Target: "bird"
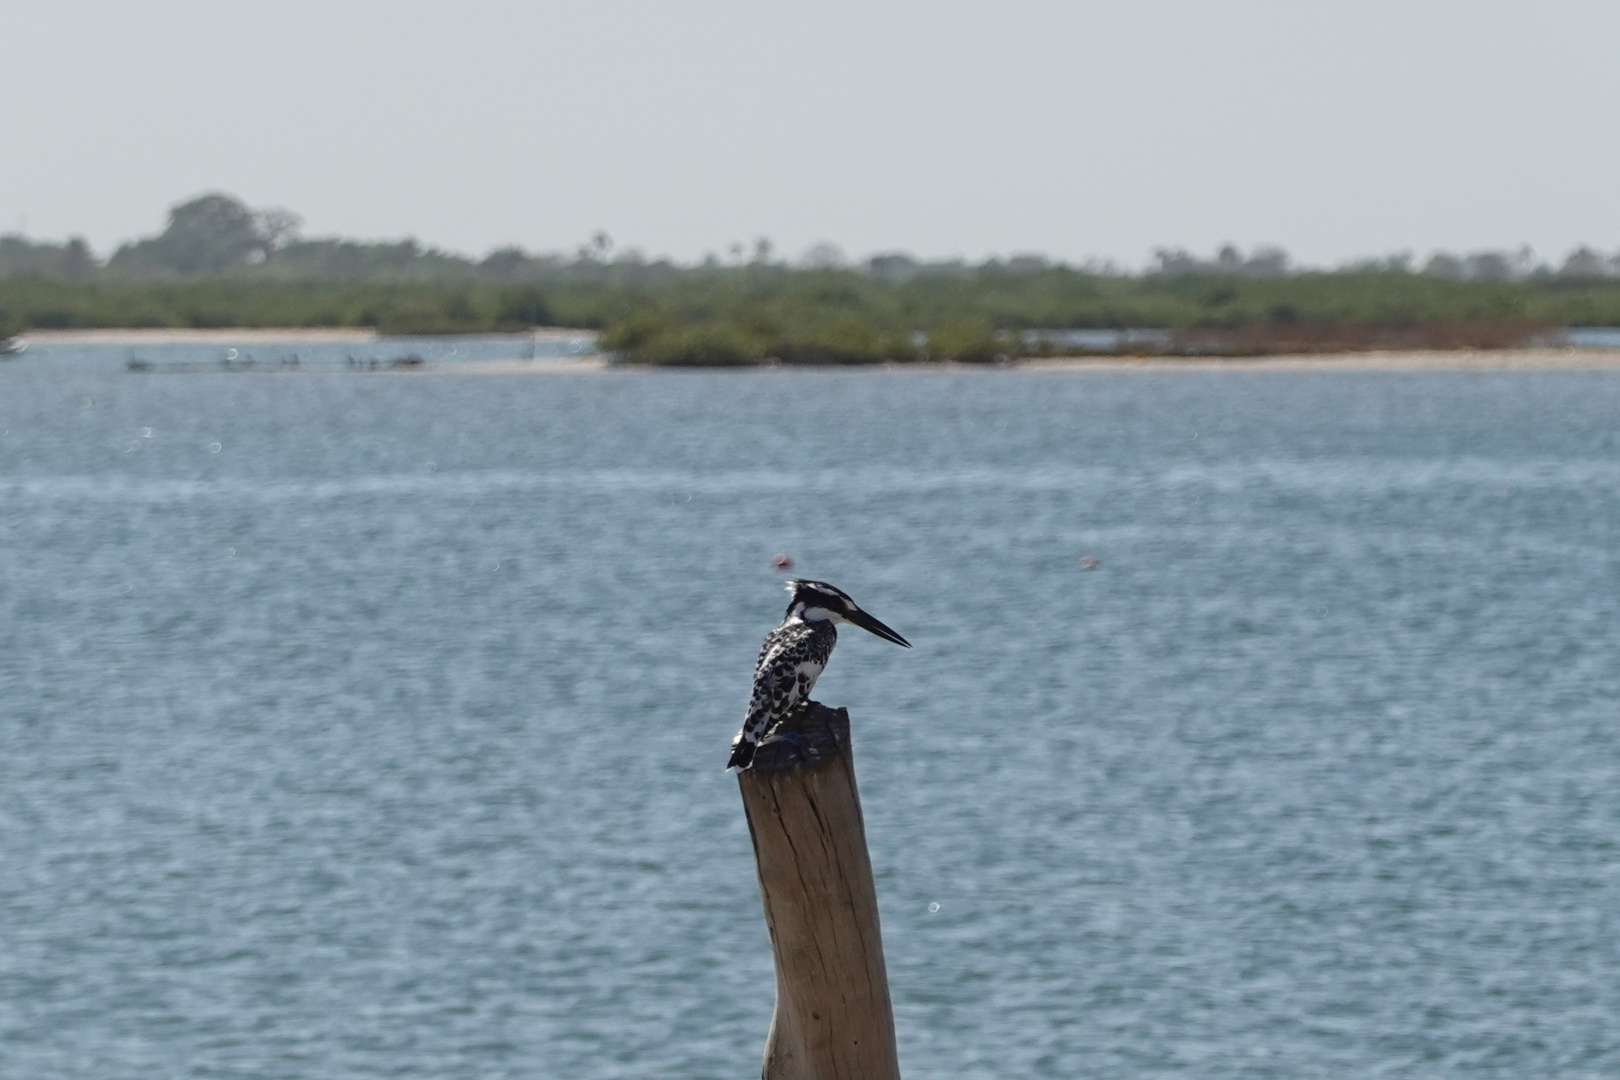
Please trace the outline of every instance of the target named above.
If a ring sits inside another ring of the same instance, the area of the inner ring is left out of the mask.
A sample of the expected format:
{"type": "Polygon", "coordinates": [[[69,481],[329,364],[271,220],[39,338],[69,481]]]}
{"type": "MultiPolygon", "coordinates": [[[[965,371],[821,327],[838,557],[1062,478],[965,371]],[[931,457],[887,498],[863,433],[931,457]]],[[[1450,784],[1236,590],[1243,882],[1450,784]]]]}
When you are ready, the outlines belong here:
{"type": "Polygon", "coordinates": [[[751,697],[743,726],[733,741],[727,770],[744,771],[751,765],[757,745],[770,728],[806,700],[837,642],[836,623],[850,623],[906,648],[912,647],[905,638],[861,609],[847,594],[826,582],[794,579],[785,583],[791,598],[782,622],[766,636],[757,660],[751,697]]]}

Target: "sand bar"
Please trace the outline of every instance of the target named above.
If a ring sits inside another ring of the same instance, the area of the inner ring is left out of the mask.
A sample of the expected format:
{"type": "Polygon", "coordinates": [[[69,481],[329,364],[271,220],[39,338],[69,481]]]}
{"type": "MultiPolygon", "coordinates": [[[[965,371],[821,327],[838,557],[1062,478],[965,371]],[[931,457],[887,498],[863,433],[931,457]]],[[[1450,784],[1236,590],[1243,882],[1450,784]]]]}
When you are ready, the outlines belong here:
{"type": "Polygon", "coordinates": [[[898,373],[954,372],[961,373],[1057,372],[1275,371],[1279,372],[1432,371],[1480,372],[1506,371],[1620,370],[1620,349],[1557,349],[1389,351],[1286,355],[1259,357],[1145,357],[1091,356],[1026,359],[1006,364],[898,363],[871,365],[699,367],[654,367],[616,362],[600,354],[533,360],[499,360],[428,364],[390,370],[395,374],[446,375],[533,374],[598,371],[647,372],[876,371],[898,373]]]}
{"type": "MultiPolygon", "coordinates": [[[[375,372],[367,370],[364,374],[383,373],[432,376],[539,374],[560,374],[604,371],[611,365],[601,354],[586,354],[579,357],[466,361],[447,363],[428,363],[399,368],[379,368],[375,372]]],[[[616,365],[622,369],[626,365],[616,365]]]]}
{"type": "MultiPolygon", "coordinates": [[[[233,345],[271,343],[307,344],[361,344],[386,340],[374,330],[366,328],[226,328],[218,329],[146,328],[135,329],[32,330],[20,336],[29,344],[37,346],[75,345],[153,346],[160,345],[233,345]]],[[[465,337],[504,339],[514,341],[594,338],[595,331],[569,328],[539,328],[531,334],[469,334],[465,337]]]]}
{"type": "MultiPolygon", "coordinates": [[[[1429,371],[1483,372],[1502,371],[1620,370],[1620,348],[1564,348],[1487,350],[1404,350],[1232,357],[1122,356],[1089,355],[1025,359],[1006,364],[891,363],[866,366],[831,366],[796,370],[912,372],[1055,372],[1276,371],[1280,372],[1429,371]]],[[[239,328],[219,330],[159,329],[120,329],[29,332],[23,340],[35,345],[150,345],[181,344],[226,346],[261,343],[308,343],[363,344],[385,340],[371,330],[350,328],[308,329],[239,328]]],[[[541,328],[532,335],[468,335],[512,341],[514,356],[510,359],[428,363],[417,365],[363,369],[365,374],[438,375],[505,375],[613,371],[795,371],[793,366],[721,368],[656,368],[616,362],[601,354],[589,353],[566,357],[519,358],[524,344],[530,340],[577,340],[594,338],[593,330],[541,328]]],[[[299,370],[263,366],[258,373],[297,374],[299,370]]],[[[302,371],[331,373],[328,366],[311,364],[302,371]]],[[[186,365],[185,369],[203,372],[221,369],[186,365]]]]}
{"type": "Polygon", "coordinates": [[[1528,349],[1520,350],[1396,351],[1219,358],[1156,357],[1136,358],[1105,356],[1029,359],[1007,364],[896,363],[865,366],[800,367],[783,365],[716,368],[692,367],[650,367],[614,362],[598,353],[569,358],[521,359],[435,363],[366,372],[411,375],[504,375],[612,371],[627,372],[696,372],[875,371],[896,373],[1121,372],[1264,372],[1448,371],[1463,372],[1592,370],[1620,370],[1620,349],[1528,349]]]}
{"type": "Polygon", "coordinates": [[[1510,371],[1620,369],[1620,349],[1537,348],[1533,349],[1380,351],[1240,357],[1131,357],[1101,356],[1061,357],[1021,360],[1014,365],[1020,370],[1037,371],[1369,371],[1398,370],[1427,371],[1510,371]]]}

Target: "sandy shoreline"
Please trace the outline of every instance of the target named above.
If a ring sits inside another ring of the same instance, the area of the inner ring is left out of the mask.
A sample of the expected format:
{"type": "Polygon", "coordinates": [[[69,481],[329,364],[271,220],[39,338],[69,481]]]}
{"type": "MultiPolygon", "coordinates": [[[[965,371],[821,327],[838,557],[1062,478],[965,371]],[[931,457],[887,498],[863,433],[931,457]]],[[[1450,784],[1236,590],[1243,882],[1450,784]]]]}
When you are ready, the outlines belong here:
{"type": "MultiPolygon", "coordinates": [[[[1414,350],[1229,357],[1087,355],[1026,359],[1003,365],[900,363],[853,367],[806,368],[801,370],[855,370],[897,372],[970,372],[1281,371],[1539,371],[1620,369],[1620,349],[1566,347],[1492,350],[1414,350]]],[[[236,328],[200,330],[164,329],[33,330],[22,338],[31,346],[90,345],[116,346],[302,344],[369,344],[387,340],[372,330],[357,328],[236,328]]],[[[594,352],[563,358],[521,359],[526,342],[591,339],[594,331],[571,328],[539,328],[532,334],[470,336],[511,341],[513,358],[366,369],[366,374],[435,375],[497,375],[613,371],[700,370],[789,370],[785,367],[663,369],[616,363],[594,352]]],[[[259,373],[295,374],[299,372],[263,367],[259,373]]],[[[304,372],[328,370],[311,364],[304,372]]]]}
{"type": "Polygon", "coordinates": [[[474,361],[376,370],[401,375],[506,375],[612,371],[623,372],[711,372],[856,371],[902,373],[950,372],[988,374],[1018,372],[1165,372],[1169,371],[1226,372],[1494,371],[1620,370],[1620,349],[1527,349],[1523,350],[1370,352],[1233,358],[1123,357],[1075,357],[1032,359],[1003,365],[921,363],[812,367],[662,368],[616,363],[599,354],[559,359],[474,361]]]}
{"type": "Polygon", "coordinates": [[[604,371],[613,366],[601,354],[588,354],[579,357],[468,361],[445,364],[427,364],[405,368],[387,369],[387,373],[407,375],[436,376],[538,374],[560,374],[604,371]]]}
{"type": "MultiPolygon", "coordinates": [[[[167,345],[233,345],[275,343],[302,344],[361,344],[386,340],[374,330],[363,328],[240,328],[206,329],[151,328],[140,329],[39,330],[29,331],[20,337],[31,346],[82,345],[144,346],[167,345]]],[[[595,338],[595,331],[569,328],[538,328],[532,333],[466,335],[472,337],[498,339],[504,338],[513,341],[595,338]]]]}
{"type": "Polygon", "coordinates": [[[1127,371],[1131,370],[1228,371],[1370,371],[1393,370],[1461,371],[1564,370],[1620,369],[1620,349],[1533,348],[1529,349],[1477,350],[1380,351],[1243,357],[1071,357],[1023,360],[1015,366],[1023,370],[1127,371]]]}

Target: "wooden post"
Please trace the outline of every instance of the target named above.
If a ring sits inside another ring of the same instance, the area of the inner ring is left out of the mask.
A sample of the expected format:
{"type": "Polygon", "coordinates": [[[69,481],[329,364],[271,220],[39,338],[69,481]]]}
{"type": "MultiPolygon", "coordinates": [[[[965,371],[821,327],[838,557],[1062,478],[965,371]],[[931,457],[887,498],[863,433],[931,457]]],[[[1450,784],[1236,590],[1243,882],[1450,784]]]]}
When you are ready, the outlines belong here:
{"type": "Polygon", "coordinates": [[[758,747],[751,767],[737,775],[754,848],[766,920],[775,961],[776,1005],[764,1052],[762,1080],[900,1080],[893,1021],[882,948],[875,891],[851,756],[848,712],[809,702],[780,724],[758,747]]]}

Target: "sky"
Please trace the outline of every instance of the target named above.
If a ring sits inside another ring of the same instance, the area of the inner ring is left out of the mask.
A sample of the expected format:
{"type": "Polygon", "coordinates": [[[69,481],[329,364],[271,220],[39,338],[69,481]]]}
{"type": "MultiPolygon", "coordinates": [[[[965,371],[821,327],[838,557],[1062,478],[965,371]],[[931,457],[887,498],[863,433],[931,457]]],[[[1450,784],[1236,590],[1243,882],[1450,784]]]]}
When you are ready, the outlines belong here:
{"type": "Polygon", "coordinates": [[[1554,262],[1579,243],[1620,250],[1620,2],[1572,0],[998,0],[994,2],[507,0],[193,1],[2,0],[6,61],[0,84],[0,229],[53,240],[83,234],[98,252],[160,229],[169,205],[214,189],[302,214],[307,234],[419,241],[478,256],[501,244],[570,252],[602,229],[623,249],[689,261],[767,236],[785,257],[829,241],[853,257],[897,249],[932,259],[1037,253],[1145,265],[1155,248],[1278,245],[1312,266],[1377,255],[1530,247],[1554,262]]]}

